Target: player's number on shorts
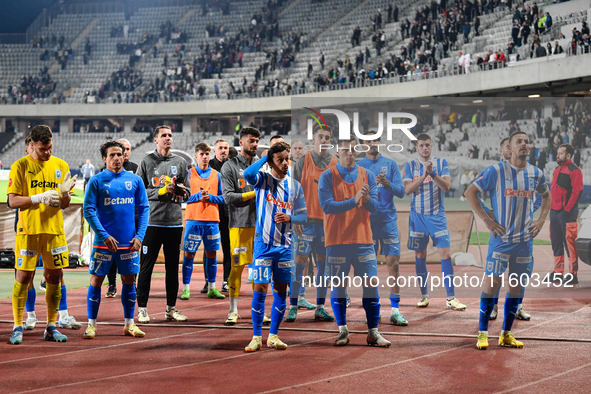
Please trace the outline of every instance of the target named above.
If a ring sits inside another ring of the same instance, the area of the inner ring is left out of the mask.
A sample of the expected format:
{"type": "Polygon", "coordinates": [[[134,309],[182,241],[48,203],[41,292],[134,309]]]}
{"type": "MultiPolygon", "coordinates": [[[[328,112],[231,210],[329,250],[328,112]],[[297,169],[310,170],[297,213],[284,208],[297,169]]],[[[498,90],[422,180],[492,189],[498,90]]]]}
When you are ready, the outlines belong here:
{"type": "Polygon", "coordinates": [[[340,272],[341,268],[341,266],[339,265],[330,265],[330,268],[331,276],[338,276],[340,272]]]}
{"type": "Polygon", "coordinates": [[[54,255],[53,258],[54,266],[58,267],[62,267],[64,264],[64,255],[62,254],[58,254],[60,255],[54,255]]]}
{"type": "Polygon", "coordinates": [[[420,239],[416,238],[411,238],[413,239],[409,239],[409,247],[413,249],[418,250],[420,247],[420,239]]]}
{"type": "Polygon", "coordinates": [[[257,267],[253,272],[253,280],[258,280],[256,279],[260,278],[263,280],[269,280],[270,278],[270,267],[257,267]]]}

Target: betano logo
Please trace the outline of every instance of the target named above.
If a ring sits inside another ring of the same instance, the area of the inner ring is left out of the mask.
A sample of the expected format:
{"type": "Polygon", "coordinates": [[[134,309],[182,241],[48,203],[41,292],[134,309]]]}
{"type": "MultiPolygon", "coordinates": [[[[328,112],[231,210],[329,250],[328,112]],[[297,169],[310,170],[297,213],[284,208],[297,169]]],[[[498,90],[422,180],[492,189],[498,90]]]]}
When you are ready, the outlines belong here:
{"type": "MultiPolygon", "coordinates": [[[[381,138],[384,131],[384,117],[386,125],[386,139],[392,142],[393,131],[398,130],[402,131],[409,139],[415,141],[416,138],[409,129],[417,125],[417,119],[415,115],[409,113],[399,112],[389,112],[384,115],[383,111],[378,114],[378,130],[373,134],[362,134],[359,130],[359,112],[353,112],[353,132],[358,140],[371,141],[381,138]],[[403,119],[410,119],[411,123],[394,123],[403,119]]],[[[307,140],[313,140],[313,120],[325,131],[328,127],[326,121],[322,114],[332,114],[336,116],[339,124],[338,131],[339,132],[337,141],[351,139],[351,122],[349,117],[344,111],[333,109],[321,109],[320,112],[307,107],[303,108],[313,113],[307,112],[305,113],[314,119],[307,119],[307,140]]],[[[379,146],[385,146],[389,152],[400,152],[404,150],[403,146],[399,144],[379,144],[379,146]]],[[[370,149],[368,145],[364,144],[359,144],[352,147],[356,152],[366,152],[370,149]]],[[[332,149],[336,146],[329,144],[321,144],[320,149],[332,149]]],[[[337,145],[337,151],[340,149],[337,145]]]]}
{"type": "Polygon", "coordinates": [[[293,204],[287,202],[279,201],[278,201],[269,193],[268,195],[267,193],[266,201],[271,202],[276,205],[280,208],[288,209],[289,210],[293,209],[293,204]]]}
{"type": "Polygon", "coordinates": [[[521,197],[525,197],[530,198],[534,195],[532,191],[526,191],[514,189],[506,189],[504,195],[506,196],[521,197]]]}

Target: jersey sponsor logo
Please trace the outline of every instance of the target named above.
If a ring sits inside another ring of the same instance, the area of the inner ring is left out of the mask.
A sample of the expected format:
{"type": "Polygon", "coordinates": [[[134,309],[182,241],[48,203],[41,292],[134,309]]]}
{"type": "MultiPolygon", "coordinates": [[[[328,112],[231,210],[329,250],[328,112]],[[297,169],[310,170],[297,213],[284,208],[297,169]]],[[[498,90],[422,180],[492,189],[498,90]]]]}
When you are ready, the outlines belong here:
{"type": "Polygon", "coordinates": [[[425,233],[423,232],[417,232],[411,231],[410,233],[410,237],[421,238],[425,236],[425,233]]]}
{"type": "Polygon", "coordinates": [[[331,264],[345,264],[346,262],[346,257],[337,257],[329,256],[328,259],[328,263],[331,264]]]}
{"type": "Polygon", "coordinates": [[[245,247],[234,248],[234,254],[239,254],[244,253],[248,251],[248,247],[244,246],[245,247]]]}
{"type": "Polygon", "coordinates": [[[31,180],[31,186],[29,187],[33,188],[31,189],[39,187],[40,188],[49,188],[54,189],[59,187],[59,184],[55,182],[40,181],[36,180],[31,180]]]}
{"type": "Polygon", "coordinates": [[[255,266],[272,266],[272,260],[268,259],[256,259],[255,262],[255,266]]]}
{"type": "Polygon", "coordinates": [[[238,180],[239,182],[239,188],[245,188],[246,186],[246,181],[244,179],[240,179],[238,180]]]}
{"type": "Polygon", "coordinates": [[[52,255],[58,255],[68,251],[68,246],[66,245],[59,247],[51,249],[52,255]]]}
{"type": "Polygon", "coordinates": [[[493,252],[492,254],[492,258],[497,260],[501,260],[508,261],[510,257],[510,255],[508,254],[497,252],[493,252]]]}
{"type": "Polygon", "coordinates": [[[517,257],[516,259],[516,263],[521,264],[528,264],[532,262],[533,261],[533,257],[529,256],[531,257],[517,257]]]}
{"type": "Polygon", "coordinates": [[[278,263],[278,268],[288,268],[295,267],[295,262],[293,261],[281,261],[279,262],[278,263]]]}
{"type": "Polygon", "coordinates": [[[112,198],[108,197],[104,199],[104,206],[113,205],[135,204],[134,203],[134,198],[132,197],[120,197],[112,198]]]}
{"type": "Polygon", "coordinates": [[[313,241],[313,236],[311,235],[303,234],[300,236],[298,236],[298,239],[301,241],[306,241],[310,242],[313,241]]]}
{"type": "Polygon", "coordinates": [[[441,237],[447,235],[449,235],[449,231],[448,230],[444,230],[442,231],[436,232],[434,235],[437,237],[441,237]]]}
{"type": "MultiPolygon", "coordinates": [[[[423,183],[433,181],[433,177],[432,179],[431,175],[428,175],[423,182],[423,183]]],[[[413,182],[418,180],[420,177],[415,175],[413,178],[413,182]]]]}
{"type": "Polygon", "coordinates": [[[56,176],[59,180],[60,179],[62,174],[62,171],[58,169],[55,170],[56,176]]]}
{"type": "Polygon", "coordinates": [[[171,166],[171,171],[173,175],[176,175],[177,173],[177,166],[171,166]]]}
{"type": "Polygon", "coordinates": [[[269,193],[268,195],[267,193],[266,201],[271,202],[276,205],[280,208],[291,210],[293,209],[293,204],[287,202],[279,201],[278,201],[269,193]]]}
{"type": "Polygon", "coordinates": [[[361,256],[358,257],[359,262],[366,262],[371,261],[376,259],[376,255],[374,253],[370,254],[361,256]]]}
{"type": "Polygon", "coordinates": [[[123,260],[127,260],[132,259],[138,257],[138,252],[131,252],[133,253],[122,254],[120,255],[120,259],[123,260]]]}
{"type": "Polygon", "coordinates": [[[207,238],[209,240],[213,240],[218,239],[220,238],[220,234],[218,233],[219,234],[208,235],[207,238]]]}
{"type": "Polygon", "coordinates": [[[530,198],[534,195],[532,191],[527,191],[509,188],[505,190],[504,196],[507,197],[523,197],[530,198]]]}
{"type": "Polygon", "coordinates": [[[202,236],[193,234],[189,234],[188,237],[188,239],[193,240],[200,241],[202,240],[202,236]]]}
{"type": "Polygon", "coordinates": [[[112,256],[113,255],[96,252],[95,251],[94,258],[95,260],[110,261],[112,260],[112,256]]]}
{"type": "Polygon", "coordinates": [[[19,254],[22,256],[32,257],[37,255],[37,251],[35,250],[25,249],[21,249],[19,254]]]}
{"type": "Polygon", "coordinates": [[[126,181],[125,184],[127,190],[131,191],[132,189],[132,182],[130,181],[126,181]]]}
{"type": "Polygon", "coordinates": [[[387,239],[383,239],[383,243],[389,245],[398,244],[400,242],[399,239],[400,238],[389,238],[387,239]]]}

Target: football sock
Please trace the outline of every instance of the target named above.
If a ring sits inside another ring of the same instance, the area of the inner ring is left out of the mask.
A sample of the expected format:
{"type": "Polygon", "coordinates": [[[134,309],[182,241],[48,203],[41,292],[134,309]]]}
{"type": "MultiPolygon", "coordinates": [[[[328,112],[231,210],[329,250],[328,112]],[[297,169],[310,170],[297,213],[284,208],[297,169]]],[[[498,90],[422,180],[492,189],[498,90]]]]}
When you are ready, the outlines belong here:
{"type": "Polygon", "coordinates": [[[237,311],[238,298],[229,297],[230,311],[237,311]]]}
{"type": "Polygon", "coordinates": [[[66,312],[68,308],[67,303],[67,290],[65,285],[63,285],[59,288],[61,289],[61,294],[59,306],[59,311],[66,310],[66,312]]]}
{"type": "Polygon", "coordinates": [[[269,333],[272,335],[277,335],[280,324],[282,321],[285,314],[286,306],[286,293],[279,293],[275,291],[273,293],[273,301],[271,315],[271,321],[269,333]]]}
{"type": "Polygon", "coordinates": [[[336,321],[339,326],[344,326],[347,324],[346,319],[346,305],[345,288],[336,288],[336,287],[331,290],[331,303],[332,309],[334,313],[336,321]]]}
{"type": "Polygon", "coordinates": [[[515,319],[517,310],[517,306],[519,302],[519,297],[517,297],[508,292],[507,292],[505,300],[503,330],[506,331],[511,331],[512,325],[515,319]]]}
{"type": "Polygon", "coordinates": [[[317,263],[317,273],[316,277],[317,287],[317,296],[316,305],[324,305],[327,293],[327,279],[325,269],[326,271],[326,266],[325,261],[318,260],[317,263]]]}
{"type": "Polygon", "coordinates": [[[298,296],[300,295],[302,287],[302,283],[303,273],[306,266],[304,265],[296,264],[295,275],[294,279],[290,285],[290,306],[297,306],[298,300],[298,296]]]}
{"type": "Polygon", "coordinates": [[[47,286],[45,297],[46,302],[47,306],[47,323],[55,325],[59,307],[61,296],[61,291],[60,284],[52,284],[47,282],[46,286],[47,286]]]}
{"type": "Polygon", "coordinates": [[[266,293],[254,291],[251,306],[251,315],[253,327],[253,336],[262,336],[262,326],[264,315],[265,309],[265,305],[266,293]]]}
{"type": "Polygon", "coordinates": [[[23,318],[23,313],[26,302],[28,284],[23,284],[15,280],[12,293],[12,303],[14,322],[15,327],[22,326],[23,318]]]}
{"type": "Polygon", "coordinates": [[[33,289],[29,289],[27,292],[27,297],[25,305],[26,311],[29,313],[33,313],[35,310],[36,295],[36,291],[34,287],[33,289]]]}
{"type": "Polygon", "coordinates": [[[482,291],[480,302],[479,328],[479,331],[487,331],[490,317],[494,304],[494,295],[490,295],[482,291]]]}
{"type": "Polygon", "coordinates": [[[428,272],[426,264],[426,258],[421,258],[415,257],[416,263],[415,265],[417,277],[421,278],[419,283],[422,296],[428,296],[427,283],[428,276],[428,272]]]}
{"type": "Polygon", "coordinates": [[[217,269],[217,257],[212,258],[206,257],[206,262],[207,278],[208,282],[212,282],[215,283],[216,281],[217,269]]]}
{"type": "Polygon", "coordinates": [[[136,295],[136,290],[134,284],[128,284],[122,283],[121,302],[123,307],[124,315],[124,319],[131,319],[133,324],[134,313],[135,315],[136,295]]]}
{"type": "Polygon", "coordinates": [[[182,267],[182,277],[183,285],[187,285],[190,284],[191,278],[193,271],[193,266],[194,258],[189,258],[185,256],[183,260],[182,267]]]}
{"type": "Polygon", "coordinates": [[[453,280],[454,276],[454,271],[451,259],[442,259],[441,262],[442,273],[444,278],[443,279],[447,294],[448,297],[455,297],[453,280]]]}
{"type": "Polygon", "coordinates": [[[365,309],[368,327],[370,329],[375,328],[379,325],[379,320],[381,307],[379,295],[377,288],[363,288],[363,295],[362,304],[365,309]]]}
{"type": "MultiPolygon", "coordinates": [[[[87,312],[89,320],[89,324],[93,324],[96,325],[96,321],[100,305],[101,299],[101,287],[95,287],[90,285],[88,289],[87,298],[87,312]],[[94,319],[95,323],[91,323],[94,319]]],[[[122,303],[124,298],[122,294],[122,303]]]]}
{"type": "Polygon", "coordinates": [[[243,272],[244,266],[240,265],[241,266],[232,266],[228,279],[229,295],[230,299],[234,298],[238,298],[240,292],[241,282],[241,277],[243,272]]]}
{"type": "Polygon", "coordinates": [[[400,300],[401,299],[400,294],[395,293],[391,293],[389,297],[390,299],[392,309],[393,308],[399,308],[399,304],[400,300]]]}

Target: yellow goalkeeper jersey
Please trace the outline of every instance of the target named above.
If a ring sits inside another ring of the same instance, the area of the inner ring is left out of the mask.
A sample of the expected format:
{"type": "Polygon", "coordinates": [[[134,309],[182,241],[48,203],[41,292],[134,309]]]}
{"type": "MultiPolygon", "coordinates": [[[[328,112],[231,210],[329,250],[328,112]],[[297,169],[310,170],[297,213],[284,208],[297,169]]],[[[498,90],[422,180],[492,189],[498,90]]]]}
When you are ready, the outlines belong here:
{"type": "MultiPolygon", "coordinates": [[[[43,193],[49,190],[55,190],[60,193],[59,187],[69,169],[68,164],[61,159],[52,156],[48,161],[37,161],[28,155],[13,163],[10,172],[7,193],[23,196],[30,196],[43,193]]],[[[64,219],[60,207],[52,207],[42,204],[36,204],[28,208],[19,210],[19,220],[17,226],[17,235],[56,234],[54,235],[64,234],[64,219]]]]}

